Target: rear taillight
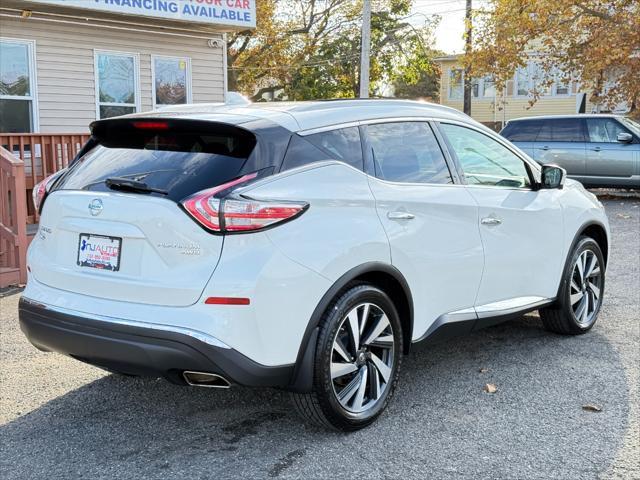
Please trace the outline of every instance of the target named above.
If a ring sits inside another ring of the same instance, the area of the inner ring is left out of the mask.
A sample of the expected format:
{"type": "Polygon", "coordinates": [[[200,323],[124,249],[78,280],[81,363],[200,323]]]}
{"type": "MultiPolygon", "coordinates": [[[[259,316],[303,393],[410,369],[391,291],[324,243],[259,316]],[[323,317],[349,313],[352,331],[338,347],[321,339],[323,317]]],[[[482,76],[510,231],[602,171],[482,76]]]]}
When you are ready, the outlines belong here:
{"type": "Polygon", "coordinates": [[[257,231],[290,220],[303,213],[309,205],[305,202],[296,202],[246,199],[241,197],[219,197],[219,193],[255,178],[257,174],[253,173],[242,177],[217,187],[199,192],[181,202],[186,211],[197,221],[207,229],[215,232],[228,233],[257,231]]]}
{"type": "Polygon", "coordinates": [[[50,187],[54,182],[64,171],[63,169],[47,177],[40,182],[35,185],[32,191],[32,197],[36,213],[39,212],[43,202],[48,192],[50,187]]]}

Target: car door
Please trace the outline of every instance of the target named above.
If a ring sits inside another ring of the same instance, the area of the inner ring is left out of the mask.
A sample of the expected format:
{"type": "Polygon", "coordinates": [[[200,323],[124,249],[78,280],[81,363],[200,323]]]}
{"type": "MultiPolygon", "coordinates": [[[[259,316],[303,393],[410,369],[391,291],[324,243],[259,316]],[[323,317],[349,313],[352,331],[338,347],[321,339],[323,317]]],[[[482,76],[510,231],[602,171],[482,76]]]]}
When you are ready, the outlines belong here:
{"type": "Polygon", "coordinates": [[[583,120],[579,118],[566,117],[562,118],[545,119],[536,139],[533,151],[535,160],[540,164],[556,164],[564,168],[570,177],[583,177],[586,173],[586,161],[585,138],[583,120]]]}
{"type": "MultiPolygon", "coordinates": [[[[429,123],[425,121],[407,121],[370,124],[362,127],[366,138],[365,151],[370,164],[368,169],[370,186],[376,201],[377,212],[389,239],[392,262],[404,275],[411,289],[414,305],[414,325],[413,338],[418,339],[424,335],[437,319],[441,321],[452,312],[467,309],[467,316],[458,316],[457,320],[472,320],[474,300],[480,283],[484,258],[478,227],[478,206],[468,191],[461,184],[454,184],[448,164],[429,123]]],[[[460,327],[471,329],[473,322],[460,322],[460,327]]]]}
{"type": "Polygon", "coordinates": [[[590,118],[586,119],[589,142],[586,149],[586,175],[591,178],[586,182],[601,183],[607,183],[607,177],[615,177],[622,179],[631,177],[635,172],[635,158],[640,146],[638,138],[634,135],[631,143],[618,142],[617,137],[619,133],[632,133],[616,119],[609,117],[602,118],[590,118]]]}
{"type": "Polygon", "coordinates": [[[483,275],[476,302],[478,316],[499,314],[510,309],[519,309],[555,297],[561,272],[564,262],[562,209],[558,200],[561,190],[536,190],[532,176],[534,167],[522,158],[503,140],[491,132],[471,126],[443,121],[438,125],[445,137],[447,146],[455,157],[466,184],[466,189],[479,205],[479,228],[484,248],[485,263],[483,275]]]}

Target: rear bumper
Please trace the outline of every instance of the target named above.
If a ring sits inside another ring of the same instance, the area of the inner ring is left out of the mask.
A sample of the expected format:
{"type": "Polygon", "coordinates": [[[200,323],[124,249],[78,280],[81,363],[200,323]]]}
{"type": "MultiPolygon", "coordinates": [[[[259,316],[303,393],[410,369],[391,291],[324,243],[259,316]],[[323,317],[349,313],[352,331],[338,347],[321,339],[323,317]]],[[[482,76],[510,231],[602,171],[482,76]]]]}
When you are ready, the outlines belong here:
{"type": "Polygon", "coordinates": [[[290,384],[295,365],[288,365],[271,367],[258,364],[235,350],[209,344],[189,334],[155,328],[148,328],[87,318],[80,313],[70,313],[22,297],[19,304],[19,319],[21,329],[32,344],[41,350],[61,353],[97,366],[129,374],[165,378],[174,383],[185,384],[181,373],[185,371],[197,371],[219,374],[235,384],[260,387],[286,387],[290,384]]]}

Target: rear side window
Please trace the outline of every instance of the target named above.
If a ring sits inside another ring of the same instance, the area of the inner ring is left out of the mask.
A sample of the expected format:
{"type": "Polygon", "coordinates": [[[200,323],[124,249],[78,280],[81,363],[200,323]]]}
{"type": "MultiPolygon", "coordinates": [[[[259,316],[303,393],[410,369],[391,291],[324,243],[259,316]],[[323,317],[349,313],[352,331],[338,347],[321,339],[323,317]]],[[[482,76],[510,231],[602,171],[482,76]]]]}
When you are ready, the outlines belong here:
{"type": "Polygon", "coordinates": [[[335,160],[344,162],[358,169],[363,171],[363,159],[360,135],[358,127],[349,127],[303,136],[295,135],[293,136],[283,163],[282,170],[287,170],[320,161],[335,160]]]}
{"type": "Polygon", "coordinates": [[[373,155],[376,175],[380,179],[397,182],[443,184],[449,184],[453,182],[443,154],[429,124],[425,122],[397,122],[368,125],[366,131],[373,155]]]}
{"type": "Polygon", "coordinates": [[[542,125],[542,121],[538,120],[528,120],[526,121],[515,121],[508,123],[506,127],[502,130],[501,135],[511,141],[516,142],[528,142],[535,141],[537,136],[541,129],[542,125]]]}
{"type": "Polygon", "coordinates": [[[582,119],[572,118],[567,118],[565,119],[554,119],[544,120],[541,128],[536,139],[539,142],[585,142],[582,119]]]}
{"type": "Polygon", "coordinates": [[[105,183],[108,178],[121,177],[145,183],[149,187],[168,191],[168,198],[178,201],[196,192],[222,184],[240,175],[244,164],[256,146],[256,138],[249,132],[230,125],[207,122],[175,122],[171,123],[142,121],[119,121],[112,124],[96,124],[92,133],[98,144],[71,166],[55,189],[109,191],[105,183]]]}

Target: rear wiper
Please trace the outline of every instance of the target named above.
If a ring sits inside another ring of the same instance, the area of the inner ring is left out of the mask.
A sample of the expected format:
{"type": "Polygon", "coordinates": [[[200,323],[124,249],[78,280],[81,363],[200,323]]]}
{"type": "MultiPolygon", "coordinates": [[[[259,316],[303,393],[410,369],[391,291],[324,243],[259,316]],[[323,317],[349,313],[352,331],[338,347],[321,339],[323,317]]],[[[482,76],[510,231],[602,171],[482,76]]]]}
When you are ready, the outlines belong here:
{"type": "Polygon", "coordinates": [[[164,195],[168,194],[167,190],[160,189],[152,187],[149,187],[146,183],[126,178],[120,177],[111,177],[106,179],[105,183],[108,188],[115,190],[125,190],[141,192],[156,193],[164,195]]]}

